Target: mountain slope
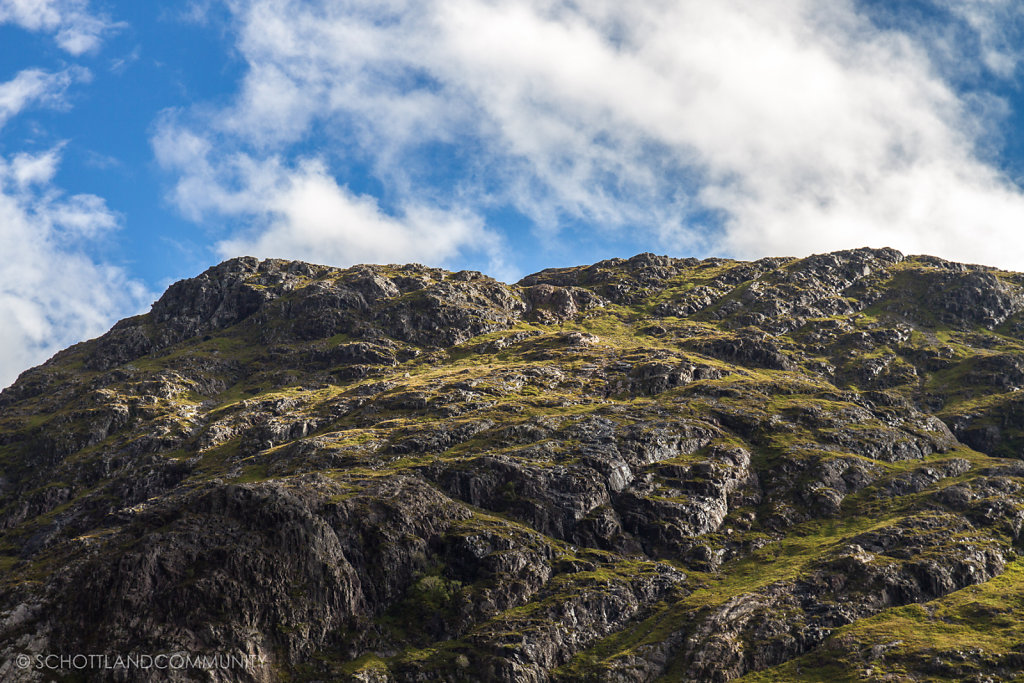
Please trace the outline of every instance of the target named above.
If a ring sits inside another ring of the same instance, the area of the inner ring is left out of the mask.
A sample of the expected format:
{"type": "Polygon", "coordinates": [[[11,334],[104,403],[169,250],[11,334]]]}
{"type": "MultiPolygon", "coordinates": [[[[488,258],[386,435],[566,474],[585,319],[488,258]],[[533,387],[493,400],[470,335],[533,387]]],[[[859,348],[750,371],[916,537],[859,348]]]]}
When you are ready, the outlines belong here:
{"type": "MultiPolygon", "coordinates": [[[[672,259],[648,254],[532,275],[512,287],[473,272],[452,273],[416,265],[334,268],[276,260],[234,259],[172,286],[147,314],[123,321],[99,339],[74,346],[26,373],[0,399],[0,679],[49,680],[50,668],[18,668],[18,654],[105,653],[251,654],[247,666],[122,671],[124,680],[517,680],[865,680],[1012,680],[1024,659],[1024,566],[1018,556],[1024,509],[1024,275],[863,248],[799,259],[672,259]]],[[[104,681],[110,672],[88,667],[66,673],[104,681]]]]}

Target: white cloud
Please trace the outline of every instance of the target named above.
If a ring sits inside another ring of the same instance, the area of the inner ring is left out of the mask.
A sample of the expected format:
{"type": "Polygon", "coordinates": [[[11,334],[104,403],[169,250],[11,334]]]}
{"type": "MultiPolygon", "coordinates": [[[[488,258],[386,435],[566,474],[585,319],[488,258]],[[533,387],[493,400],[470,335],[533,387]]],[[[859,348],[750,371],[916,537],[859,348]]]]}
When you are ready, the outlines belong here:
{"type": "Polygon", "coordinates": [[[177,18],[181,21],[192,24],[201,25],[206,25],[209,21],[211,7],[213,0],[189,0],[185,7],[179,11],[177,18]]]}
{"type": "Polygon", "coordinates": [[[64,102],[63,96],[66,89],[74,80],[87,80],[90,74],[86,69],[73,68],[54,73],[47,72],[39,69],[27,69],[20,72],[11,80],[0,84],[0,129],[9,120],[25,108],[36,103],[52,106],[61,106],[64,102]]]}
{"type": "MultiPolygon", "coordinates": [[[[412,222],[410,207],[390,218],[372,203],[338,186],[322,164],[303,163],[309,140],[321,141],[320,159],[367,164],[404,207],[441,206],[447,215],[479,215],[496,206],[512,205],[550,232],[567,219],[587,221],[600,230],[643,229],[662,245],[739,255],[794,254],[870,244],[1024,269],[1024,194],[981,154],[1006,106],[977,83],[968,98],[953,88],[927,33],[880,28],[854,0],[671,1],[447,0],[345,1],[233,0],[240,53],[250,66],[235,103],[223,110],[195,111],[186,124],[164,127],[183,147],[161,153],[164,163],[181,175],[174,196],[185,212],[246,213],[259,206],[257,229],[224,242],[299,253],[344,243],[351,253],[363,253],[356,238],[340,239],[332,216],[348,215],[352,225],[373,225],[368,216],[406,228],[389,232],[388,245],[404,238],[410,252],[425,247],[415,236],[437,230],[439,244],[466,245],[485,231],[454,227],[450,220],[412,222]],[[174,161],[195,144],[207,166],[174,161]],[[722,218],[710,233],[703,224],[709,212],[722,218]]],[[[1018,58],[1002,29],[1017,5],[1009,0],[935,1],[978,38],[974,47],[952,41],[944,49],[1006,78],[1013,74],[1018,58]]]]}
{"type": "Polygon", "coordinates": [[[358,195],[338,183],[321,161],[310,157],[289,165],[276,156],[259,159],[240,153],[227,157],[217,156],[209,142],[166,121],[153,141],[159,163],[183,175],[174,192],[174,200],[187,216],[199,221],[209,214],[239,218],[250,227],[215,245],[222,258],[244,255],[297,259],[341,265],[369,262],[448,262],[465,249],[484,251],[496,276],[513,276],[504,263],[497,238],[485,229],[480,218],[469,213],[448,212],[417,204],[404,205],[394,216],[383,212],[375,198],[358,195]]]}
{"type": "Polygon", "coordinates": [[[88,255],[91,245],[117,227],[117,218],[99,197],[91,195],[65,195],[53,182],[59,163],[59,148],[40,154],[19,154],[9,158],[0,157],[0,254],[0,320],[0,387],[8,386],[23,369],[41,362],[61,348],[104,332],[116,318],[139,311],[148,294],[142,285],[128,278],[122,270],[96,261],[88,255]]]}
{"type": "Polygon", "coordinates": [[[75,56],[96,50],[102,42],[103,37],[121,26],[103,15],[90,12],[88,0],[0,0],[0,24],[13,23],[27,30],[52,34],[59,47],[75,56]]]}
{"type": "Polygon", "coordinates": [[[403,262],[420,259],[430,263],[446,262],[467,245],[485,245],[490,241],[479,218],[471,215],[459,216],[423,206],[405,206],[397,217],[382,212],[375,198],[356,195],[336,182],[319,161],[304,161],[295,169],[282,169],[275,160],[259,170],[271,176],[263,180],[270,186],[260,200],[251,204],[252,212],[261,211],[271,217],[269,226],[251,236],[236,237],[220,243],[217,248],[224,256],[253,253],[263,256],[279,255],[313,261],[324,260],[332,263],[403,262]]]}
{"type": "Polygon", "coordinates": [[[1017,0],[938,0],[938,4],[960,19],[976,34],[979,44],[981,60],[985,67],[998,76],[1004,78],[1012,78],[1015,74],[1021,59],[1021,39],[1024,35],[1022,24],[1024,20],[1024,9],[1017,0]]]}
{"type": "MultiPolygon", "coordinates": [[[[21,370],[40,362],[62,348],[105,331],[119,317],[138,312],[149,295],[143,285],[130,279],[122,269],[104,263],[92,255],[118,226],[118,219],[102,198],[88,194],[66,194],[55,184],[63,143],[45,152],[10,153],[0,159],[0,288],[0,389],[10,384],[21,370]]],[[[104,17],[90,12],[88,0],[0,0],[0,24],[13,23],[27,30],[50,34],[63,50],[75,56],[97,49],[104,35],[119,27],[104,17]]],[[[0,85],[0,127],[30,106],[66,107],[65,92],[71,84],[90,81],[90,71],[74,65],[58,72],[27,68],[0,85]]]]}

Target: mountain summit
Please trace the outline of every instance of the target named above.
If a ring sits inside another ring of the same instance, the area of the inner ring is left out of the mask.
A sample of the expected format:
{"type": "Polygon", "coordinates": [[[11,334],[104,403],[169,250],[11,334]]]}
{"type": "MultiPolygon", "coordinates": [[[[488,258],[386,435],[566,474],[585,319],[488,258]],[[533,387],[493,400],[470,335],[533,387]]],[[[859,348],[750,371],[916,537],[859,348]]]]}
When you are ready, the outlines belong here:
{"type": "Polygon", "coordinates": [[[146,314],[121,321],[102,337],[64,350],[0,393],[0,679],[150,681],[525,681],[1012,680],[1024,661],[1024,391],[1024,275],[879,248],[794,258],[680,260],[649,254],[536,273],[511,286],[472,271],[452,272],[417,265],[335,268],[281,260],[233,259],[170,287],[146,314]]]}

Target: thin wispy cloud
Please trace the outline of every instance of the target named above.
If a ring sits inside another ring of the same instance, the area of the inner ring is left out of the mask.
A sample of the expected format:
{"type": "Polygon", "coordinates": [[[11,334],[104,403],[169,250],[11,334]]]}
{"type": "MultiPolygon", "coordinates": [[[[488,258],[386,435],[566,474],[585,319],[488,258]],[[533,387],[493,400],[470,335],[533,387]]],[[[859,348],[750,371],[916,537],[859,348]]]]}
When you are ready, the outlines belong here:
{"type": "Polygon", "coordinates": [[[1015,0],[940,0],[939,5],[952,14],[962,20],[968,29],[974,32],[978,43],[977,48],[980,63],[996,76],[1007,79],[1013,78],[1017,74],[1022,57],[1021,48],[1021,40],[1024,36],[1024,6],[1015,0]]]}
{"type": "Polygon", "coordinates": [[[105,36],[125,26],[111,20],[103,14],[93,11],[88,0],[0,0],[0,24],[12,23],[30,31],[50,33],[60,48],[75,56],[94,51],[99,47],[105,36]]]}
{"type": "Polygon", "coordinates": [[[20,71],[13,79],[0,84],[0,128],[27,107],[36,105],[61,107],[65,104],[64,94],[69,85],[76,80],[88,80],[89,72],[81,68],[70,68],[54,73],[39,69],[28,69],[20,71]]]}
{"type": "MultiPolygon", "coordinates": [[[[360,160],[405,203],[426,204],[473,215],[502,204],[517,209],[550,235],[566,222],[589,223],[596,231],[645,230],[664,247],[747,256],[829,250],[868,243],[1024,268],[1024,195],[978,150],[1005,112],[998,97],[977,90],[965,96],[952,85],[927,39],[935,33],[882,26],[858,3],[767,0],[763,2],[592,2],[448,0],[337,3],[239,0],[230,4],[237,22],[237,48],[249,67],[233,106],[198,110],[178,126],[217,145],[206,161],[216,167],[239,153],[273,163],[299,183],[308,171],[297,160],[308,140],[319,139],[322,159],[360,160]]],[[[1014,3],[979,0],[950,7],[944,17],[978,38],[960,45],[961,57],[979,60],[1005,79],[1015,71],[1018,54],[999,32],[1014,3]]],[[[197,186],[187,167],[179,164],[180,186],[197,186]]],[[[259,244],[259,235],[228,242],[234,248],[259,244]]],[[[203,183],[212,196],[224,188],[203,183]]]]}

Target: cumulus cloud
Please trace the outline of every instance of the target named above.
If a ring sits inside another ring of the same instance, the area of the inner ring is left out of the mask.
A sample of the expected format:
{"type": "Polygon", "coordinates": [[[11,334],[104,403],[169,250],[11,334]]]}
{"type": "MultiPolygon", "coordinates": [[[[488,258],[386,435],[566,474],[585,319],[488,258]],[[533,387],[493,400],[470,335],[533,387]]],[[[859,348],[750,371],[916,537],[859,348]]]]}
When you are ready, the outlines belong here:
{"type": "Polygon", "coordinates": [[[97,49],[105,36],[121,26],[104,16],[90,11],[88,0],[0,0],[0,24],[11,23],[18,25],[27,30],[52,34],[59,47],[71,54],[77,56],[97,49]]]}
{"type": "Polygon", "coordinates": [[[53,183],[60,159],[59,147],[39,154],[18,154],[8,158],[0,157],[0,253],[5,254],[0,263],[0,338],[0,388],[9,385],[21,370],[42,361],[63,347],[104,332],[117,317],[139,311],[148,294],[141,284],[130,279],[121,269],[104,264],[89,256],[90,246],[117,227],[117,218],[100,198],[93,195],[66,195],[53,183]]]}
{"type": "Polygon", "coordinates": [[[258,159],[240,152],[227,157],[217,155],[211,142],[166,123],[153,141],[159,162],[183,175],[172,194],[177,205],[192,219],[201,220],[208,214],[241,218],[250,228],[220,242],[216,247],[223,258],[245,254],[341,264],[368,262],[402,262],[420,260],[431,263],[447,262],[466,247],[486,251],[495,269],[504,269],[497,238],[485,229],[480,218],[469,213],[459,214],[417,204],[403,205],[395,215],[383,212],[375,198],[357,194],[338,183],[319,158],[304,158],[291,165],[276,156],[258,159]]]}
{"type": "Polygon", "coordinates": [[[338,184],[319,161],[303,160],[296,169],[283,169],[275,159],[259,171],[270,176],[264,180],[270,191],[251,207],[251,211],[261,211],[270,216],[270,224],[265,228],[221,242],[217,247],[224,256],[242,253],[254,253],[262,256],[281,255],[312,261],[324,259],[331,263],[402,262],[421,260],[428,263],[448,262],[466,245],[491,247],[494,239],[484,230],[480,219],[472,215],[457,215],[424,206],[404,206],[396,217],[383,213],[374,197],[356,195],[338,184]]]}
{"type": "MultiPolygon", "coordinates": [[[[233,0],[238,52],[249,65],[235,102],[226,108],[202,111],[162,132],[216,143],[204,154],[213,176],[186,164],[167,163],[180,174],[175,197],[186,212],[202,205],[226,213],[243,197],[262,196],[258,180],[273,177],[256,229],[224,243],[299,251],[339,240],[330,218],[343,205],[406,227],[386,234],[420,249],[414,236],[432,228],[409,221],[412,211],[385,216],[375,204],[332,184],[327,163],[303,163],[309,140],[323,141],[317,158],[364,165],[407,206],[441,206],[448,215],[484,215],[493,207],[511,206],[532,219],[539,232],[555,233],[566,222],[589,223],[598,231],[645,230],[661,248],[737,255],[796,254],[869,244],[1024,269],[1024,196],[982,152],[1007,104],[977,84],[965,96],[930,42],[936,32],[876,20],[869,2],[795,0],[643,1],[477,0],[354,0],[344,3],[279,0],[233,0]],[[329,190],[336,203],[310,200],[303,189],[329,190]],[[295,201],[295,210],[283,210],[285,197],[295,201]],[[260,173],[236,173],[248,164],[260,173]]],[[[932,13],[978,40],[947,43],[946,52],[1009,79],[1018,59],[1001,28],[1017,5],[1009,0],[934,1],[932,13]]],[[[489,235],[440,221],[448,235],[489,235]]]]}

